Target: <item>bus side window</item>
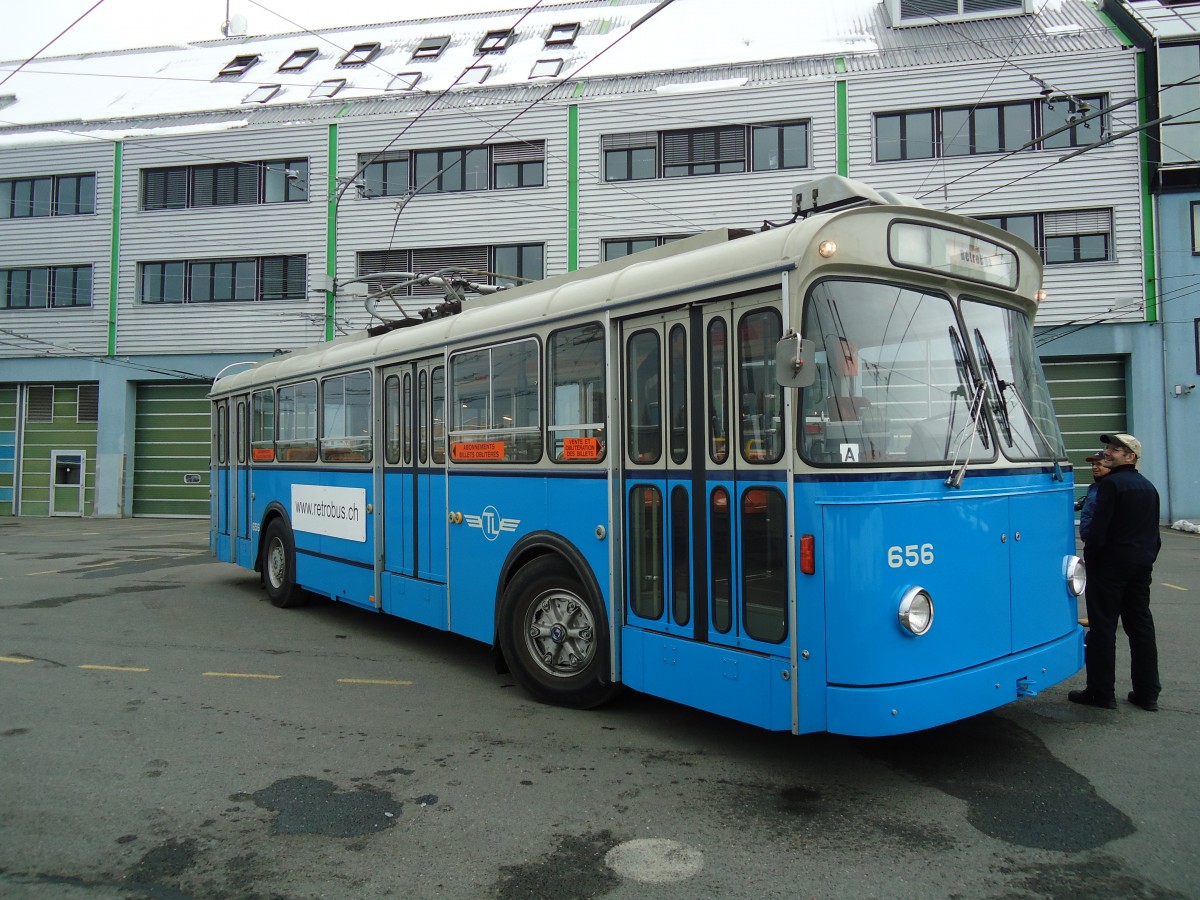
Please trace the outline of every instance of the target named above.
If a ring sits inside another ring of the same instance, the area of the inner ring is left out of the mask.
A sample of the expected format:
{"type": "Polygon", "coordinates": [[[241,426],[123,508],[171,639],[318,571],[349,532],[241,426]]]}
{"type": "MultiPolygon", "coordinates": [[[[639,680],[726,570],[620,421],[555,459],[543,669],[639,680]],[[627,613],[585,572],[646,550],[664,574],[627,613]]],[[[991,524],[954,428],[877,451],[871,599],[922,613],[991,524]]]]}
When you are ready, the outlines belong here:
{"type": "Polygon", "coordinates": [[[550,407],[548,414],[547,451],[553,461],[563,463],[593,463],[602,460],[605,454],[605,421],[606,415],[604,330],[598,322],[554,332],[549,336],[548,347],[550,407]]]}
{"type": "Polygon", "coordinates": [[[278,459],[282,462],[311,462],[317,459],[317,394],[315,380],[281,387],[278,393],[278,459]]]}
{"type": "Polygon", "coordinates": [[[275,395],[272,389],[255,392],[252,396],[251,409],[251,459],[255,462],[269,462],[275,459],[275,395]]]}
{"type": "Polygon", "coordinates": [[[656,463],[661,455],[661,425],[660,346],[658,333],[646,329],[635,333],[628,339],[626,351],[626,367],[628,383],[627,454],[630,460],[639,463],[656,463]]]}
{"type": "Polygon", "coordinates": [[[369,372],[360,372],[326,379],[322,386],[323,411],[322,424],[321,459],[330,462],[370,462],[372,458],[371,441],[371,388],[369,372]]]}
{"type": "Polygon", "coordinates": [[[213,408],[214,429],[214,451],[213,455],[218,465],[227,465],[227,436],[228,432],[227,421],[228,411],[227,402],[223,401],[213,408]]]}
{"type": "Polygon", "coordinates": [[[782,457],[783,437],[781,424],[782,408],[781,389],[775,378],[775,346],[781,335],[781,316],[777,310],[765,309],[750,312],[743,316],[738,327],[739,352],[738,367],[738,393],[741,398],[741,424],[742,456],[749,463],[775,463],[782,457]]]}
{"type": "Polygon", "coordinates": [[[438,366],[432,371],[430,409],[432,449],[432,461],[439,465],[445,462],[446,431],[445,424],[445,366],[438,366]]]}
{"type": "Polygon", "coordinates": [[[400,462],[402,425],[400,378],[394,374],[385,378],[384,391],[386,444],[385,449],[385,459],[387,463],[393,465],[400,462]]]}

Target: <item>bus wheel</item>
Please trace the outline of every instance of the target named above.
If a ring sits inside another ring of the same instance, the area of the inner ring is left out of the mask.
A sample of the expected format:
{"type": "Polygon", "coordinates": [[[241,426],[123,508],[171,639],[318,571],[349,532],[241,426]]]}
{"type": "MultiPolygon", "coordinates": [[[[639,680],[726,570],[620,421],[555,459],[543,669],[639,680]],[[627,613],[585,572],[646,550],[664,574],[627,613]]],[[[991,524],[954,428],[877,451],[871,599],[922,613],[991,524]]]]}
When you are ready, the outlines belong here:
{"type": "Polygon", "coordinates": [[[531,562],[520,569],[506,590],[503,599],[499,635],[504,654],[517,681],[535,698],[544,702],[581,709],[594,707],[608,700],[616,690],[609,677],[607,630],[600,615],[570,566],[557,558],[544,558],[531,562]]]}
{"type": "Polygon", "coordinates": [[[304,601],[304,593],[295,581],[295,552],[294,539],[290,528],[283,519],[276,518],[268,526],[264,540],[263,562],[262,566],[264,586],[271,601],[276,607],[287,608],[301,605],[304,601]]]}

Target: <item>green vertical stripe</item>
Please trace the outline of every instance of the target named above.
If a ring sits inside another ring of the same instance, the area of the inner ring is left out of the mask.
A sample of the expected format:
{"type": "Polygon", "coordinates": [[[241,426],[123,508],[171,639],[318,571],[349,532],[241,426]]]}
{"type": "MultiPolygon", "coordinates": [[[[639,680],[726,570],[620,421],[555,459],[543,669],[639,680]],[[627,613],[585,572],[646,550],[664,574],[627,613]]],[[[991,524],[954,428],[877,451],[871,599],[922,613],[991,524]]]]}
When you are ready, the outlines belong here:
{"type": "Polygon", "coordinates": [[[123,159],[123,144],[118,140],[114,145],[114,156],[112,186],[112,209],[110,261],[107,356],[115,356],[118,301],[119,251],[120,239],[120,211],[123,159]]]}
{"type": "Polygon", "coordinates": [[[573,104],[568,107],[568,182],[567,263],[568,271],[576,271],[578,267],[578,195],[579,183],[578,106],[573,104]]]}
{"type": "Polygon", "coordinates": [[[836,171],[839,176],[848,177],[848,123],[847,82],[839,79],[836,83],[836,127],[837,131],[836,144],[836,171]]]}
{"type": "MultiPolygon", "coordinates": [[[[1141,156],[1142,232],[1146,305],[1145,320],[1151,323],[1158,320],[1156,279],[1154,207],[1150,191],[1152,173],[1149,161],[1149,138],[1148,129],[1144,128],[1139,132],[1139,143],[1141,156]]],[[[1146,95],[1146,54],[1137,54],[1137,92],[1142,99],[1138,102],[1139,122],[1148,122],[1146,95]]]]}
{"type": "MultiPolygon", "coordinates": [[[[328,173],[327,198],[327,228],[326,273],[331,280],[336,277],[336,262],[337,240],[336,228],[337,212],[337,168],[338,146],[337,124],[329,125],[327,169],[328,173]]],[[[333,291],[326,291],[325,330],[325,341],[332,341],[334,336],[335,296],[333,291]]]]}

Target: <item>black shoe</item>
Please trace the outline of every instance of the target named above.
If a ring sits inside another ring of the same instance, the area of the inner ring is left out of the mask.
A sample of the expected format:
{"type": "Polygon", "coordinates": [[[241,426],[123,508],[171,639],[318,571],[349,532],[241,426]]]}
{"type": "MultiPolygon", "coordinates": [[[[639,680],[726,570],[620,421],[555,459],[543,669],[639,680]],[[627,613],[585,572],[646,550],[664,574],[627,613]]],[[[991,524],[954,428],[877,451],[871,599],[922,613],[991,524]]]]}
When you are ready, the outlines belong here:
{"type": "Polygon", "coordinates": [[[1116,702],[1114,697],[1103,698],[1094,694],[1089,690],[1084,690],[1070,691],[1067,698],[1072,702],[1104,709],[1116,710],[1116,702]]]}
{"type": "Polygon", "coordinates": [[[1153,712],[1160,710],[1156,699],[1145,700],[1139,697],[1135,692],[1131,691],[1128,695],[1127,698],[1130,703],[1139,707],[1146,711],[1153,712]]]}

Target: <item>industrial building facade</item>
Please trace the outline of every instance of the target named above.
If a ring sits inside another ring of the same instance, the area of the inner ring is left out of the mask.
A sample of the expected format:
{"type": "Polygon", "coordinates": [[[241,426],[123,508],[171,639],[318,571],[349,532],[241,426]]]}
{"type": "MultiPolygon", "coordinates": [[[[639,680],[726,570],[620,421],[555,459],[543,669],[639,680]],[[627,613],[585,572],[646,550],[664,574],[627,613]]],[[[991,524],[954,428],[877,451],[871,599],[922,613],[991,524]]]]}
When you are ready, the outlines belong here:
{"type": "MultiPolygon", "coordinates": [[[[1147,444],[1144,472],[1160,486],[1170,516],[1200,516],[1200,491],[1193,476],[1169,468],[1169,442],[1195,447],[1197,426],[1167,428],[1195,402],[1171,392],[1188,347],[1164,362],[1163,313],[1200,316],[1194,295],[1161,287],[1156,205],[1146,147],[1147,52],[1089,3],[949,0],[931,5],[904,0],[855,0],[826,15],[806,40],[785,42],[748,12],[734,47],[703,52],[703,24],[682,3],[588,0],[501,12],[32,61],[0,92],[0,283],[0,515],[208,515],[208,387],[222,369],[359,331],[372,321],[351,281],[379,272],[484,271],[500,282],[559,274],[716,227],[751,228],[788,218],[793,187],[832,172],[998,224],[1037,245],[1048,265],[1037,337],[1072,460],[1078,465],[1104,430],[1133,431],[1147,444]]],[[[416,287],[399,305],[410,314],[441,299],[416,287]]]]}

